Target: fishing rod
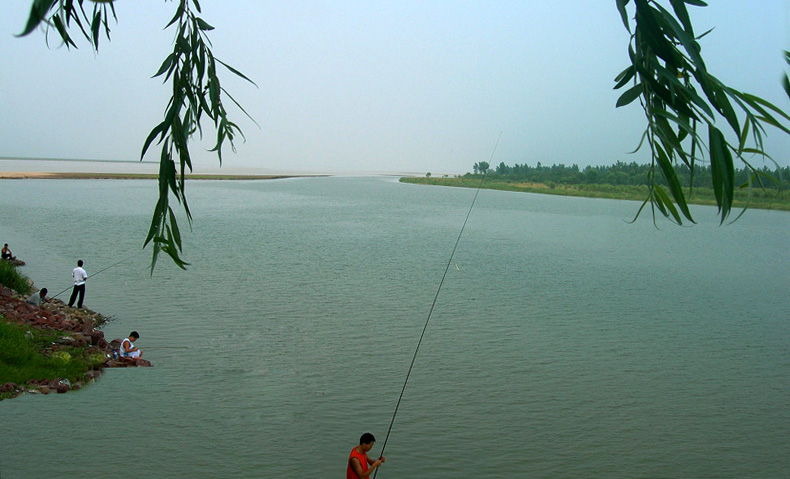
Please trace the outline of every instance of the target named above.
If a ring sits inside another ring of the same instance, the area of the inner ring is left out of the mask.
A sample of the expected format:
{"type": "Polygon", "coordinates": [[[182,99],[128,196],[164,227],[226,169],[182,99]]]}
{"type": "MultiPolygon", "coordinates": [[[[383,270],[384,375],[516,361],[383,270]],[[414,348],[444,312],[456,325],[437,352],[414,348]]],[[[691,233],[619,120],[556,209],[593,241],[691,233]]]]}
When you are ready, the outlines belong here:
{"type": "MultiPolygon", "coordinates": [[[[117,262],[95,273],[91,274],[91,278],[96,276],[101,273],[105,271],[126,261],[136,255],[138,253],[135,253],[131,255],[122,260],[117,262]]],[[[56,298],[60,295],[69,290],[74,286],[69,286],[69,287],[51,297],[52,299],[56,298]]]]}
{"type": "MultiPolygon", "coordinates": [[[[449,258],[441,280],[437,289],[424,326],[413,355],[411,361],[405,380],[393,413],[380,455],[383,456],[393,425],[411,373],[413,369],[420,346],[426,331],[440,293],[441,289],[452,263],[466,225],[473,209],[488,170],[484,171],[476,191],[449,258]]],[[[501,131],[490,156],[489,166],[493,159],[502,135],[501,131]]],[[[378,467],[374,472],[373,479],[377,477],[378,467]]]]}

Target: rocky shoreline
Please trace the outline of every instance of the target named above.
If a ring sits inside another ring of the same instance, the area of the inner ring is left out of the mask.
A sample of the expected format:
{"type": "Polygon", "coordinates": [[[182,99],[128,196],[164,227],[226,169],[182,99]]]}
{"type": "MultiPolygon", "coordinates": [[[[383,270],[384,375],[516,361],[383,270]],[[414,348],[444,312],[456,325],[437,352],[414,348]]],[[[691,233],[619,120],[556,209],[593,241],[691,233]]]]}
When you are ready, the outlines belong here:
{"type": "Polygon", "coordinates": [[[39,307],[28,303],[26,299],[13,290],[0,285],[0,314],[9,322],[40,329],[55,331],[59,333],[59,337],[44,354],[57,354],[60,349],[75,347],[87,348],[90,355],[101,355],[105,360],[86,372],[82,380],[72,383],[66,379],[42,380],[32,380],[22,385],[11,383],[0,384],[0,393],[8,393],[12,397],[25,392],[46,394],[52,392],[62,393],[79,389],[99,376],[104,367],[152,366],[149,361],[141,359],[123,359],[117,357],[117,351],[120,345],[120,339],[107,342],[103,332],[97,329],[106,323],[108,319],[100,314],[86,308],[71,308],[61,300],[45,298],[39,307]]]}

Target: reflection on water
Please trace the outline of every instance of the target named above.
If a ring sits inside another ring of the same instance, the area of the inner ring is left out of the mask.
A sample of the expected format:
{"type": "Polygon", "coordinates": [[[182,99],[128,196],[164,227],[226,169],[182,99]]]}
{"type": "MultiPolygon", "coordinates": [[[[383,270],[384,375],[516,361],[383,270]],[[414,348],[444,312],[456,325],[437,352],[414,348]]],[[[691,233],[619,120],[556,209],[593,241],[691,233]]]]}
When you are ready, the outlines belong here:
{"type": "MultiPolygon", "coordinates": [[[[187,273],[162,260],[151,277],[148,251],[139,251],[156,198],[154,181],[1,181],[0,238],[29,263],[24,271],[53,292],[67,287],[73,261],[84,258],[89,275],[131,254],[131,259],[89,280],[85,304],[117,318],[105,328],[107,336],[119,338],[135,328],[154,368],[107,371],[95,385],[65,395],[25,396],[1,403],[0,466],[4,479],[55,476],[71,478],[118,474],[136,457],[132,470],[139,477],[273,477],[287,474],[341,476],[348,453],[362,432],[372,431],[382,444],[417,341],[474,191],[409,185],[374,178],[325,178],[254,182],[195,182],[188,186],[195,231],[184,234],[187,273]]],[[[637,203],[482,191],[440,295],[392,431],[379,477],[405,477],[426,473],[439,477],[779,477],[788,469],[790,365],[787,286],[789,214],[753,210],[732,226],[717,227],[714,209],[698,208],[699,226],[654,228],[647,218],[628,225],[637,203]]]]}

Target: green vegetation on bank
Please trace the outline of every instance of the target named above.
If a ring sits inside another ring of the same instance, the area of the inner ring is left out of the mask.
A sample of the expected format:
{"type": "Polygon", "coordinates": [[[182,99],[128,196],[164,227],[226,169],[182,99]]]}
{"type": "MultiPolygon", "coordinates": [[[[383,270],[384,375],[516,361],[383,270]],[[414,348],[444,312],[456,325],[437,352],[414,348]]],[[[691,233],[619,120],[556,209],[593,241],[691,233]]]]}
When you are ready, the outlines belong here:
{"type": "MultiPolygon", "coordinates": [[[[82,379],[87,371],[102,364],[105,358],[102,353],[90,353],[87,347],[73,347],[59,344],[64,333],[56,331],[48,331],[10,323],[0,316],[0,384],[11,383],[22,385],[33,379],[40,380],[68,379],[72,384],[82,379]]],[[[0,393],[0,400],[13,396],[15,393],[0,393]]]]}
{"type": "MultiPolygon", "coordinates": [[[[400,178],[401,182],[409,183],[474,188],[481,187],[487,189],[583,197],[643,201],[648,194],[648,186],[642,185],[579,184],[559,184],[550,180],[544,182],[521,182],[499,178],[494,175],[487,176],[481,185],[481,175],[467,175],[460,177],[439,178],[433,177],[410,177],[400,178]]],[[[774,189],[753,188],[735,190],[733,205],[738,208],[748,207],[758,209],[790,210],[790,196],[774,189]]],[[[715,195],[712,188],[696,187],[690,191],[686,190],[688,203],[700,205],[716,205],[715,195]]]]}
{"type": "Polygon", "coordinates": [[[18,272],[16,267],[7,261],[3,260],[0,260],[0,284],[17,292],[24,296],[28,296],[31,292],[30,284],[28,278],[18,272]]]}
{"type": "MultiPolygon", "coordinates": [[[[546,166],[539,162],[534,167],[526,164],[509,166],[502,162],[494,168],[490,168],[487,162],[474,163],[473,170],[475,174],[487,173],[487,179],[517,182],[544,183],[553,183],[567,185],[579,185],[583,184],[647,186],[651,184],[651,176],[654,183],[665,187],[669,186],[663,174],[647,164],[629,163],[619,161],[612,165],[606,166],[588,166],[581,170],[576,164],[568,166],[563,164],[546,166]]],[[[786,167],[770,169],[765,166],[758,169],[741,168],[732,170],[735,187],[751,184],[776,191],[787,191],[790,187],[790,167],[786,167]]],[[[675,175],[679,184],[686,187],[714,189],[713,177],[710,165],[696,164],[693,171],[683,163],[675,167],[675,175]]],[[[467,173],[466,177],[473,177],[473,174],[467,173]]]]}

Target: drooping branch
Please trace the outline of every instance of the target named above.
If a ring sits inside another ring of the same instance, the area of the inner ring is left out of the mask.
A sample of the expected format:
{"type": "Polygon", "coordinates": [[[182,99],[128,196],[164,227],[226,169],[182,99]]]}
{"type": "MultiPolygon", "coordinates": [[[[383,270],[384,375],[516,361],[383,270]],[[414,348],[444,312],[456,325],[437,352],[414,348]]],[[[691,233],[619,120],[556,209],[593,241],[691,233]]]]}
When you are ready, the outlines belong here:
{"type": "Polygon", "coordinates": [[[731,212],[735,184],[734,157],[743,162],[752,172],[750,181],[740,186],[749,187],[754,183],[761,184],[760,174],[747,160],[746,155],[758,155],[773,160],[764,150],[763,135],[768,125],[790,135],[790,117],[782,110],[764,99],[729,87],[709,72],[700,53],[699,40],[711,31],[696,36],[685,5],[706,6],[701,0],[669,0],[672,12],[656,0],[634,0],[633,17],[628,10],[630,0],[617,0],[617,6],[624,24],[631,35],[629,46],[630,65],[615,78],[615,89],[627,88],[618,99],[617,108],[627,105],[638,99],[644,111],[647,125],[636,151],[646,144],[650,148],[652,164],[648,195],[642,207],[648,202],[664,216],[681,225],[683,218],[694,221],[688,207],[684,191],[675,174],[675,166],[682,163],[692,170],[698,161],[707,161],[711,167],[713,186],[722,224],[731,212]],[[657,173],[663,175],[669,191],[655,181],[657,173]],[[727,139],[726,131],[737,139],[732,142],[727,139]],[[722,121],[727,125],[721,128],[716,121],[722,121]]]}
{"type": "MultiPolygon", "coordinates": [[[[204,115],[209,118],[216,132],[216,144],[210,151],[216,152],[221,165],[223,147],[228,143],[235,152],[234,140],[243,134],[237,125],[229,118],[223,100],[228,97],[248,117],[252,119],[236,100],[222,87],[217,71],[219,66],[253,84],[252,80],[214,56],[207,33],[214,28],[200,16],[201,8],[198,0],[176,0],[176,12],[165,28],[176,28],[176,33],[172,52],[165,59],[154,77],[164,76],[164,83],[170,82],[172,95],[164,111],[163,120],[152,129],[142,146],[141,161],[155,140],[160,147],[159,196],[144,245],[153,244],[151,268],[152,273],[160,251],[166,253],[182,269],[189,265],[181,258],[182,246],[181,235],[175,213],[169,204],[171,193],[182,207],[190,224],[192,220],[185,191],[185,173],[193,170],[189,144],[194,135],[202,138],[204,115]]],[[[67,47],[78,47],[69,32],[75,25],[94,49],[98,50],[101,31],[110,40],[109,18],[116,18],[112,0],[33,0],[30,16],[22,35],[27,35],[40,26],[44,28],[47,39],[53,30],[67,47]],[[86,10],[86,3],[92,3],[93,7],[86,10]]]]}

